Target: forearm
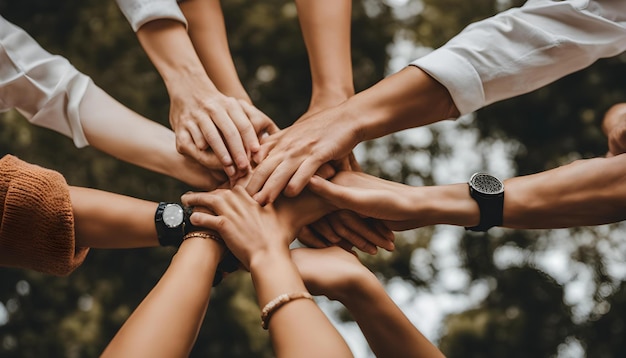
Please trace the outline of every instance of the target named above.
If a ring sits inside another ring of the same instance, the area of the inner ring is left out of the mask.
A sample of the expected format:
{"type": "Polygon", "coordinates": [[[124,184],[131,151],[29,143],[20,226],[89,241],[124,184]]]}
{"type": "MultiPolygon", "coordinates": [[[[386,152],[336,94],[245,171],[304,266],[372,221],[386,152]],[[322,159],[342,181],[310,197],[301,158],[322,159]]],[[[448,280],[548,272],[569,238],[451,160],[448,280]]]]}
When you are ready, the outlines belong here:
{"type": "MultiPolygon", "coordinates": [[[[284,305],[274,312],[269,322],[269,329],[274,349],[277,357],[312,357],[331,356],[335,357],[352,356],[348,346],[330,322],[316,304],[310,299],[297,299],[284,305]]],[[[264,307],[269,302],[280,295],[293,293],[308,292],[295,266],[289,256],[288,247],[278,251],[269,252],[263,255],[259,255],[251,260],[250,268],[260,307],[264,307]]]]}
{"type": "Polygon", "coordinates": [[[351,33],[351,0],[296,0],[300,23],[309,58],[313,86],[312,91],[311,107],[315,106],[316,102],[329,100],[323,96],[332,96],[335,100],[338,98],[344,100],[355,94],[352,74],[351,49],[350,37],[351,33]]]}
{"type": "Polygon", "coordinates": [[[505,180],[504,226],[514,228],[559,228],[606,224],[626,219],[626,154],[613,157],[580,160],[558,168],[537,174],[505,180]]]}
{"type": "Polygon", "coordinates": [[[75,224],[76,247],[107,248],[130,248],[159,246],[154,219],[157,203],[94,189],[77,187],[70,187],[70,194],[75,224]]]}
{"type": "Polygon", "coordinates": [[[425,125],[458,116],[458,112],[447,89],[423,71],[413,66],[409,66],[395,74],[388,76],[373,86],[353,96],[337,108],[338,118],[345,117],[344,123],[353,128],[352,132],[356,133],[358,142],[377,138],[406,129],[425,125]]]}
{"type": "Polygon", "coordinates": [[[373,274],[365,279],[360,280],[356,286],[357,292],[352,292],[340,300],[350,312],[362,331],[375,355],[382,358],[387,357],[418,357],[431,358],[444,356],[408,319],[385,291],[383,287],[373,274]]]}
{"type": "Polygon", "coordinates": [[[179,357],[188,356],[195,341],[206,311],[210,296],[213,279],[217,265],[224,250],[223,246],[214,240],[195,238],[183,242],[164,275],[153,289],[128,319],[103,353],[103,357],[135,356],[150,357],[179,357]]]}
{"type": "Polygon", "coordinates": [[[188,33],[197,54],[206,72],[219,91],[225,95],[244,100],[251,103],[249,96],[240,81],[233,61],[228,42],[224,19],[219,0],[187,0],[180,3],[180,7],[188,21],[188,33]]]}
{"type": "Polygon", "coordinates": [[[176,139],[173,131],[158,123],[150,120],[129,109],[114,99],[90,81],[79,108],[81,125],[85,136],[92,146],[119,159],[155,172],[175,178],[194,187],[207,190],[211,190],[223,182],[223,169],[217,157],[211,152],[202,152],[205,159],[202,164],[192,158],[180,154],[176,149],[176,139]]]}
{"type": "MultiPolygon", "coordinates": [[[[626,214],[626,154],[612,157],[581,160],[550,170],[536,174],[513,178],[504,181],[505,190],[502,227],[524,229],[540,229],[574,227],[606,224],[625,220],[626,214]]],[[[403,222],[391,221],[387,224],[394,230],[411,228],[437,224],[447,224],[468,227],[477,225],[480,218],[479,206],[470,196],[468,185],[464,183],[453,185],[411,188],[405,198],[398,199],[398,206],[409,212],[414,208],[410,216],[416,219],[403,222]]]]}
{"type": "Polygon", "coordinates": [[[154,65],[162,77],[171,96],[177,93],[182,89],[202,85],[194,90],[218,92],[215,86],[208,77],[183,24],[176,21],[165,19],[161,19],[145,23],[137,32],[138,39],[154,65]]]}

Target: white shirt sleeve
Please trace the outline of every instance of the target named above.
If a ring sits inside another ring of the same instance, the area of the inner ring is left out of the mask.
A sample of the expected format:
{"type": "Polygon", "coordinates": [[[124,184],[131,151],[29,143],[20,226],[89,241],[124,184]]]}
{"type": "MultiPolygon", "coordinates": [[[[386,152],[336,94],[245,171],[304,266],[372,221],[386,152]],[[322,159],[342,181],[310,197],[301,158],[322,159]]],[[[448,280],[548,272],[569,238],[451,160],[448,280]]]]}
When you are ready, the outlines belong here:
{"type": "Polygon", "coordinates": [[[524,6],[506,11],[488,19],[470,25],[442,47],[411,63],[425,71],[447,88],[461,114],[469,113],[497,101],[532,91],[571,73],[587,67],[600,58],[615,56],[626,50],[626,0],[572,0],[564,1],[542,0],[529,0],[524,6]]]}
{"type": "Polygon", "coordinates": [[[118,6],[136,33],[140,27],[148,22],[159,19],[170,19],[178,21],[182,23],[187,27],[187,21],[179,7],[176,0],[116,0],[118,6]]]}
{"type": "Polygon", "coordinates": [[[80,148],[89,144],[84,134],[79,115],[79,106],[82,100],[86,89],[91,79],[74,68],[67,59],[57,55],[52,55],[39,46],[37,42],[24,31],[0,16],[0,112],[15,108],[21,113],[32,123],[39,126],[54,130],[73,139],[75,145],[80,148]]]}

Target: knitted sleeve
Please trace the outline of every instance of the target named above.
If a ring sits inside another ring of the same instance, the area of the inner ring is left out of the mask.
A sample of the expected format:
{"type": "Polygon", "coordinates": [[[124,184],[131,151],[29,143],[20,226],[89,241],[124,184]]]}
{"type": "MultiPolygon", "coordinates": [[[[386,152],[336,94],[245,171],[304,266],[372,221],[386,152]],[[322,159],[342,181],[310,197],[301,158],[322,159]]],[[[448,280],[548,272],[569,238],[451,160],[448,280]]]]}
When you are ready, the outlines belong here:
{"type": "Polygon", "coordinates": [[[76,248],[74,237],[74,220],[68,186],[63,176],[57,172],[27,163],[11,155],[7,155],[0,159],[0,266],[30,269],[54,275],[68,275],[84,261],[89,248],[76,248]]]}

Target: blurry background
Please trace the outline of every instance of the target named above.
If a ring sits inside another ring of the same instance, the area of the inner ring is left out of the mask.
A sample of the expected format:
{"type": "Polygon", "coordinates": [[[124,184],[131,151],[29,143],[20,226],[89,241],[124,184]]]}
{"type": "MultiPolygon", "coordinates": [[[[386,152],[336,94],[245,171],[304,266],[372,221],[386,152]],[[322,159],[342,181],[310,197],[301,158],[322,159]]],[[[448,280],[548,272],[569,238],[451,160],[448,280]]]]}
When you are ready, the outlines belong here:
{"type": "MultiPolygon", "coordinates": [[[[450,357],[626,357],[626,284],[625,225],[618,224],[592,228],[524,231],[493,229],[489,235],[471,234],[452,226],[430,227],[397,234],[397,251],[364,258],[411,320],[450,357]]],[[[460,119],[404,132],[360,145],[355,152],[368,173],[414,185],[442,184],[466,181],[474,170],[488,170],[502,178],[537,172],[579,159],[603,155],[608,148],[599,127],[604,112],[612,104],[626,100],[626,55],[598,61],[595,65],[533,93],[496,104],[460,119]]],[[[133,250],[92,250],[84,264],[68,277],[59,278],[21,270],[0,268],[0,357],[96,357],[164,271],[174,251],[164,248],[133,250]]],[[[132,109],[156,121],[167,124],[169,101],[163,84],[114,1],[84,0],[0,0],[0,14],[31,34],[48,51],[65,56],[111,95],[132,109]]],[[[310,93],[308,62],[292,0],[242,1],[223,1],[230,43],[242,80],[257,106],[284,127],[304,113],[310,93]]],[[[502,0],[353,0],[353,45],[354,79],[358,91],[366,88],[457,34],[466,25],[523,2],[502,0]]],[[[90,148],[77,150],[69,139],[44,129],[33,127],[15,111],[0,115],[0,155],[11,153],[25,160],[62,172],[71,185],[87,186],[157,201],[174,200],[189,188],[176,181],[118,161],[90,148]]],[[[272,357],[267,334],[259,328],[259,312],[247,274],[232,274],[215,292],[192,357],[272,357]]],[[[320,304],[331,315],[359,358],[371,355],[350,316],[337,304],[320,299],[320,304]]]]}

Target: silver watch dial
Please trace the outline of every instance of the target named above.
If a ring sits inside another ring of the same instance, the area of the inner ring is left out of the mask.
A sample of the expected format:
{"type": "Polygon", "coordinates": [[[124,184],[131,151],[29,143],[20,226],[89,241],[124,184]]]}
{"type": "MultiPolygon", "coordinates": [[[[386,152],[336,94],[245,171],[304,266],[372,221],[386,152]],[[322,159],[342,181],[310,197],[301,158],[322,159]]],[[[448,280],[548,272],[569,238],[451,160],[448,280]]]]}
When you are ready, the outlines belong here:
{"type": "Polygon", "coordinates": [[[167,204],[163,211],[163,222],[167,227],[172,228],[180,226],[183,222],[184,217],[183,210],[181,206],[176,204],[167,204]]]}
{"type": "Polygon", "coordinates": [[[504,190],[504,184],[497,178],[489,174],[483,173],[474,173],[470,179],[469,183],[473,189],[483,194],[492,195],[496,195],[502,193],[504,190]]]}

